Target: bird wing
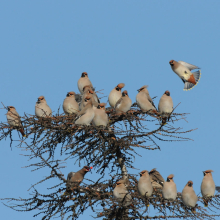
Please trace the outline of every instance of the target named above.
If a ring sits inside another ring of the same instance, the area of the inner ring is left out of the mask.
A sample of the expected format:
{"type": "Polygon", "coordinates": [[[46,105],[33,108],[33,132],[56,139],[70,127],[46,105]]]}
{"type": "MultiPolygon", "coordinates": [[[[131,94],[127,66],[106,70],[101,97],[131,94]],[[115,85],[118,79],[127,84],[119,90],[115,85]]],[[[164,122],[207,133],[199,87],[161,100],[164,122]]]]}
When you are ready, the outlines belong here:
{"type": "Polygon", "coordinates": [[[71,179],[75,174],[75,172],[70,172],[67,177],[67,180],[71,180],[71,179]]]}
{"type": "Polygon", "coordinates": [[[116,109],[118,105],[120,105],[123,99],[122,100],[122,96],[116,103],[114,108],[116,109]]]}
{"type": "Polygon", "coordinates": [[[163,177],[161,175],[156,169],[155,167],[154,169],[153,169],[149,172],[150,178],[152,181],[153,183],[153,181],[157,182],[161,185],[163,185],[163,184],[165,181],[163,177]]]}
{"type": "Polygon", "coordinates": [[[154,103],[149,94],[147,94],[148,101],[152,104],[152,105],[156,110],[156,107],[154,103]]]}
{"type": "Polygon", "coordinates": [[[200,69],[200,68],[196,66],[183,61],[179,61],[177,62],[184,66],[188,68],[190,71],[194,69],[200,69]]]}

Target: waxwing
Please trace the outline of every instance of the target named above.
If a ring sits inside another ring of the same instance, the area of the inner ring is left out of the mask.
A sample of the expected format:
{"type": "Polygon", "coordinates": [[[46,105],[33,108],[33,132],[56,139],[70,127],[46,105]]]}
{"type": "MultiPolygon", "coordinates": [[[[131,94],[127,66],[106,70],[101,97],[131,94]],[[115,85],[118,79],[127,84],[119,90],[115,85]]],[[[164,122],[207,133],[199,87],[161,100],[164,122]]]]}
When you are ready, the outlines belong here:
{"type": "Polygon", "coordinates": [[[129,98],[128,93],[125,89],[122,93],[122,97],[119,99],[115,105],[116,114],[117,113],[126,113],[129,109],[130,111],[130,109],[132,105],[132,100],[129,98]]]}
{"type": "Polygon", "coordinates": [[[138,182],[138,191],[141,196],[145,197],[149,197],[151,196],[153,192],[153,188],[151,182],[149,174],[147,170],[142,170],[144,171],[140,172],[140,178],[138,182]]]}
{"type": "Polygon", "coordinates": [[[66,98],[64,99],[63,106],[64,113],[67,115],[73,114],[77,114],[79,111],[79,106],[75,99],[75,92],[68,92],[66,98]]]}
{"type": "Polygon", "coordinates": [[[106,127],[108,123],[108,116],[105,111],[105,105],[107,104],[103,103],[99,103],[95,110],[94,109],[95,117],[94,115],[93,121],[92,121],[95,126],[99,126],[101,125],[106,127]]]}
{"type": "Polygon", "coordinates": [[[93,87],[92,83],[91,82],[88,77],[88,73],[87,72],[83,72],[79,80],[78,81],[78,85],[77,83],[78,87],[78,88],[81,94],[83,94],[83,88],[88,85],[89,86],[93,87]]]}
{"type": "Polygon", "coordinates": [[[114,187],[113,195],[116,200],[124,206],[129,206],[132,202],[132,198],[128,191],[126,185],[125,186],[125,181],[126,180],[122,179],[116,182],[116,184],[115,189],[114,187]]]}
{"type": "Polygon", "coordinates": [[[206,208],[208,206],[208,202],[212,199],[210,197],[214,196],[215,190],[215,184],[212,176],[212,172],[214,171],[210,170],[205,170],[207,171],[203,171],[204,176],[201,184],[201,191],[203,198],[203,200],[206,208]]]}
{"type": "Polygon", "coordinates": [[[184,84],[184,90],[188,90],[192,89],[196,84],[197,86],[198,81],[200,80],[201,74],[200,70],[193,72],[191,72],[191,70],[196,69],[200,69],[200,68],[194,65],[187,63],[183,61],[179,61],[171,60],[169,63],[172,69],[182,80],[184,84]]]}
{"type": "Polygon", "coordinates": [[[167,177],[167,181],[165,182],[164,182],[162,190],[162,195],[164,199],[171,200],[175,200],[177,196],[177,190],[176,185],[173,180],[174,175],[172,174],[171,174],[167,177]]]}
{"type": "Polygon", "coordinates": [[[8,106],[8,111],[6,115],[8,123],[8,124],[16,129],[21,133],[23,137],[26,136],[24,132],[20,117],[18,113],[15,108],[16,107],[10,106],[8,106]]]}
{"type": "Polygon", "coordinates": [[[40,96],[38,99],[37,103],[36,101],[35,110],[35,115],[39,117],[45,117],[50,116],[52,115],[52,111],[50,107],[48,106],[44,96],[40,96]]]}
{"type": "Polygon", "coordinates": [[[122,96],[121,89],[124,88],[125,84],[123,83],[119,83],[110,93],[108,99],[110,106],[114,108],[117,102],[121,97],[122,96]]]}

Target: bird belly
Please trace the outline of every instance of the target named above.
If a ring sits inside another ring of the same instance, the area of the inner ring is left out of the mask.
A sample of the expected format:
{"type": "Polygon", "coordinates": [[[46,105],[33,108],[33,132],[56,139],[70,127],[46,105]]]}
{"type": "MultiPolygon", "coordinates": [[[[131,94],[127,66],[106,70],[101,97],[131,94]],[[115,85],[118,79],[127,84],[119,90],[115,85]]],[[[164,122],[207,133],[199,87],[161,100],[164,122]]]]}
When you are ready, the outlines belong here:
{"type": "Polygon", "coordinates": [[[188,68],[181,66],[177,68],[176,68],[174,72],[182,79],[186,81],[188,81],[188,80],[192,74],[190,70],[188,68]]]}
{"type": "Polygon", "coordinates": [[[102,116],[98,115],[95,114],[94,118],[93,119],[93,124],[96,126],[101,126],[99,125],[107,126],[108,120],[107,115],[100,115],[102,116]]]}
{"type": "Polygon", "coordinates": [[[114,108],[116,103],[121,97],[122,96],[120,91],[112,90],[114,91],[111,91],[110,95],[109,93],[109,98],[108,98],[110,106],[114,108]]]}
{"type": "Polygon", "coordinates": [[[208,181],[206,184],[202,183],[201,190],[201,192],[203,196],[209,196],[207,197],[212,196],[213,196],[215,192],[215,185],[214,181],[208,181]]]}

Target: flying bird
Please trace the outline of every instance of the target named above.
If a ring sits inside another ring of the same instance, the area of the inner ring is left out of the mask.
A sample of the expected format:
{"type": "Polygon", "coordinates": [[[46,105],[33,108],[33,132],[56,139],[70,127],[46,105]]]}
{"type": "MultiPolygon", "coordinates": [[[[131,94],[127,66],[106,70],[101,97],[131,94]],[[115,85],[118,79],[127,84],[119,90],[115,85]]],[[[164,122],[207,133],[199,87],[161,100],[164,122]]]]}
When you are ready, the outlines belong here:
{"type": "Polygon", "coordinates": [[[168,63],[170,64],[173,71],[181,78],[184,83],[184,90],[187,90],[185,91],[192,89],[196,84],[197,86],[198,81],[200,80],[201,74],[200,70],[194,71],[196,72],[191,72],[191,70],[196,69],[200,69],[200,68],[194,65],[187,63],[183,61],[178,61],[172,60],[168,63]]]}

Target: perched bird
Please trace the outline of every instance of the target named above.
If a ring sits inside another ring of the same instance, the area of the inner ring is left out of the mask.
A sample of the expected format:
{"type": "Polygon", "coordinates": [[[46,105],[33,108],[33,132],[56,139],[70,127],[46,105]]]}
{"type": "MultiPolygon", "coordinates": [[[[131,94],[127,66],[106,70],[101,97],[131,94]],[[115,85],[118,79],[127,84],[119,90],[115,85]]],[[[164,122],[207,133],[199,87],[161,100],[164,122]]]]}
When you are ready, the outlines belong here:
{"type": "Polygon", "coordinates": [[[8,111],[6,115],[8,123],[8,124],[16,129],[21,133],[23,137],[26,136],[24,132],[20,117],[18,113],[15,108],[16,107],[10,106],[6,107],[8,108],[8,111]]]}
{"type": "Polygon", "coordinates": [[[116,181],[116,185],[113,192],[113,195],[118,202],[121,203],[122,203],[123,206],[127,206],[131,205],[132,201],[132,198],[127,189],[125,184],[125,180],[122,179],[117,182],[116,181]]]}
{"type": "Polygon", "coordinates": [[[119,99],[115,105],[116,114],[117,113],[126,113],[129,109],[130,111],[130,109],[132,105],[132,100],[130,99],[126,90],[125,89],[122,93],[122,97],[119,99]]]}
{"type": "Polygon", "coordinates": [[[114,108],[117,102],[121,97],[122,96],[121,89],[126,85],[123,83],[119,83],[110,93],[108,99],[110,106],[114,108]]]}
{"type": "Polygon", "coordinates": [[[89,100],[91,100],[93,105],[93,109],[95,110],[98,105],[98,104],[94,99],[93,95],[89,93],[88,94],[88,95],[83,98],[81,102],[79,107],[81,111],[85,106],[86,106],[89,100]]]}
{"type": "Polygon", "coordinates": [[[165,92],[162,96],[159,102],[158,108],[159,114],[160,114],[162,118],[162,122],[163,124],[166,123],[167,118],[169,121],[170,114],[172,113],[173,109],[173,102],[169,91],[165,91],[165,92]]]}
{"type": "Polygon", "coordinates": [[[182,192],[182,200],[185,206],[193,208],[195,207],[198,200],[198,198],[193,188],[193,183],[192,181],[188,181],[184,188],[182,192]]]}
{"type": "Polygon", "coordinates": [[[172,174],[171,174],[167,177],[167,181],[165,182],[164,182],[162,190],[162,194],[164,199],[171,200],[175,200],[177,196],[177,190],[176,185],[173,180],[174,175],[172,174]]]}
{"type": "Polygon", "coordinates": [[[136,101],[139,108],[144,112],[148,112],[157,113],[157,111],[152,99],[151,98],[147,89],[148,86],[144,85],[146,86],[142,86],[139,90],[136,90],[139,92],[136,97],[136,101]]]}
{"type": "Polygon", "coordinates": [[[75,124],[87,125],[91,125],[90,124],[93,119],[95,114],[94,112],[93,105],[91,100],[88,100],[88,101],[85,107],[77,114],[78,118],[76,119],[75,124]]]}
{"type": "Polygon", "coordinates": [[[78,87],[78,88],[81,94],[83,94],[83,88],[88,85],[89,86],[93,87],[92,83],[91,82],[88,77],[88,73],[87,72],[83,72],[79,80],[78,81],[78,85],[77,83],[78,87]]]}
{"type": "Polygon", "coordinates": [[[89,94],[92,94],[93,98],[94,98],[95,102],[100,103],[99,99],[97,95],[91,86],[88,85],[84,87],[83,90],[83,98],[89,94]]]}
{"type": "Polygon", "coordinates": [[[140,178],[138,182],[138,191],[141,196],[145,197],[149,197],[151,196],[153,192],[153,188],[151,182],[151,180],[149,174],[147,170],[142,170],[144,171],[140,172],[140,178]]]}
{"type": "Polygon", "coordinates": [[[50,107],[48,106],[46,101],[44,97],[45,96],[40,96],[38,99],[37,103],[36,101],[35,110],[35,115],[39,117],[45,117],[50,116],[52,115],[52,111],[50,107]]]}
{"type": "Polygon", "coordinates": [[[105,105],[107,104],[103,103],[102,103],[98,104],[98,105],[94,111],[95,113],[95,117],[94,115],[93,121],[92,121],[95,126],[99,126],[101,125],[106,127],[108,123],[108,116],[105,111],[105,105]]]}
{"type": "Polygon", "coordinates": [[[78,187],[83,180],[86,173],[90,171],[91,168],[92,170],[92,167],[86,166],[85,165],[82,169],[76,172],[70,172],[67,177],[66,188],[66,193],[65,191],[64,195],[68,194],[72,194],[71,193],[74,189],[74,188],[78,187]]]}
{"type": "Polygon", "coordinates": [[[203,171],[204,176],[201,184],[201,191],[203,198],[204,204],[205,202],[205,207],[209,206],[208,205],[208,203],[211,199],[212,198],[208,198],[214,196],[215,190],[215,184],[212,176],[212,172],[214,171],[210,170],[205,170],[207,171],[203,171]]]}
{"type": "Polygon", "coordinates": [[[155,167],[154,169],[152,169],[149,173],[151,183],[153,188],[162,188],[165,181],[163,177],[161,175],[156,169],[155,167]]]}
{"type": "Polygon", "coordinates": [[[201,76],[201,74],[200,70],[193,72],[191,72],[191,70],[196,69],[200,69],[200,68],[194,65],[187,63],[183,61],[178,61],[172,60],[169,62],[173,71],[181,78],[184,83],[184,90],[189,90],[193,88],[198,82],[201,76]]]}
{"type": "Polygon", "coordinates": [[[75,92],[68,92],[65,99],[64,98],[63,107],[64,113],[67,115],[73,114],[77,114],[79,111],[79,106],[75,99],[75,92]]]}

